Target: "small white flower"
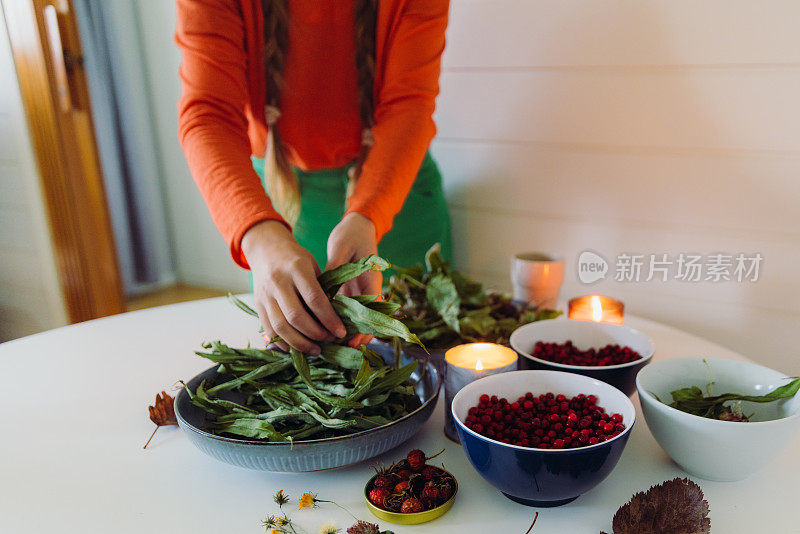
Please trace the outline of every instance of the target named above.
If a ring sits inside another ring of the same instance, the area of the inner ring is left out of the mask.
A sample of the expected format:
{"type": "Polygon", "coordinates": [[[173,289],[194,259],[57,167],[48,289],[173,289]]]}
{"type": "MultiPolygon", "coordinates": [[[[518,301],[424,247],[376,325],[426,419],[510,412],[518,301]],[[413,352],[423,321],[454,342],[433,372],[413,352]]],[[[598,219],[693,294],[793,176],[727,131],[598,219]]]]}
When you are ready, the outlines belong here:
{"type": "Polygon", "coordinates": [[[341,531],[334,522],[326,522],[319,525],[318,534],[336,534],[341,531]]]}

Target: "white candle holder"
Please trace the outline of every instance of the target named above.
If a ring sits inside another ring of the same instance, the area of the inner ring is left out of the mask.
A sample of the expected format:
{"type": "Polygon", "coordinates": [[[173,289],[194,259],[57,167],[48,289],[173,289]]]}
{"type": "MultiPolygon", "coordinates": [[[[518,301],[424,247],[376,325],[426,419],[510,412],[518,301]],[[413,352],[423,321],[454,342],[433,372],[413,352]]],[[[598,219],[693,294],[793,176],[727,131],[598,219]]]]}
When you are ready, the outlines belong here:
{"type": "Polygon", "coordinates": [[[448,350],[445,355],[446,368],[445,379],[445,423],[444,432],[447,437],[456,442],[460,442],[452,414],[451,407],[454,396],[469,383],[484,377],[505,372],[517,370],[518,361],[516,352],[512,349],[504,346],[490,343],[471,343],[454,347],[448,350]]]}

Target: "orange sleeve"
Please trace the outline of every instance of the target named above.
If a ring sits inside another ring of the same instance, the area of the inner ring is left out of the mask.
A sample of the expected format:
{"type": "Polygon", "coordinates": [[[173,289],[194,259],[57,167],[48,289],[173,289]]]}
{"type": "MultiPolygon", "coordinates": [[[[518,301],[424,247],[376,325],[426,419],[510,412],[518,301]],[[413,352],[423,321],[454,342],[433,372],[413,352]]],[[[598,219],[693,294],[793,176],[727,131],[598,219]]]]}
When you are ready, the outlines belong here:
{"type": "Polygon", "coordinates": [[[192,175],[208,207],[214,222],[230,247],[234,262],[245,268],[249,267],[240,248],[243,235],[255,223],[265,220],[277,220],[286,224],[271,204],[251,163],[251,147],[247,132],[246,110],[248,99],[244,20],[235,2],[222,0],[177,0],[176,42],[183,53],[180,71],[182,94],[178,104],[179,138],[192,175]]]}
{"type": "Polygon", "coordinates": [[[362,172],[346,212],[357,212],[369,218],[375,225],[379,239],[391,229],[393,218],[400,210],[413,184],[427,150],[436,132],[436,128],[432,117],[439,89],[440,59],[444,49],[449,0],[409,0],[399,6],[400,13],[385,15],[397,17],[395,23],[380,26],[389,28],[384,40],[379,35],[378,46],[383,43],[382,65],[376,67],[383,77],[375,84],[380,88],[376,97],[374,143],[363,166],[362,172]]]}

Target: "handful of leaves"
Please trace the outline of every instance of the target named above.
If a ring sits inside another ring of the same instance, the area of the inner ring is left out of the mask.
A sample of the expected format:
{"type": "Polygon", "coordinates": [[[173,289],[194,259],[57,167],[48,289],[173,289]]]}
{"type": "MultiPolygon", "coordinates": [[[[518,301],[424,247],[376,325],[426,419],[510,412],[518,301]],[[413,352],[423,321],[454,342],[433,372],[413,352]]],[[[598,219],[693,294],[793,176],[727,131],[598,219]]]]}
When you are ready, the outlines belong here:
{"type": "MultiPolygon", "coordinates": [[[[730,393],[714,396],[712,394],[714,382],[710,380],[706,388],[706,395],[698,386],[692,386],[675,390],[670,393],[674,401],[668,405],[684,412],[702,417],[727,421],[742,422],[749,422],[751,416],[744,415],[741,402],[743,401],[761,403],[767,403],[795,396],[800,388],[800,378],[794,378],[791,382],[775,389],[769,393],[761,396],[745,395],[730,393]]],[[[663,401],[656,396],[659,401],[663,401]]]]}
{"type": "Polygon", "coordinates": [[[385,295],[386,301],[399,307],[402,314],[402,322],[431,349],[446,349],[465,342],[487,341],[507,345],[511,333],[520,326],[530,322],[558,317],[562,312],[555,310],[522,309],[512,304],[511,299],[503,295],[484,291],[482,285],[450,267],[442,258],[438,243],[426,253],[426,271],[420,263],[404,270],[395,266],[396,273],[391,279],[385,295]]]}
{"type": "MultiPolygon", "coordinates": [[[[187,389],[193,404],[203,409],[211,416],[209,424],[213,432],[277,441],[316,439],[343,435],[384,425],[406,415],[420,406],[420,401],[409,379],[418,366],[416,361],[401,367],[397,353],[395,366],[388,366],[381,356],[363,346],[359,349],[351,348],[338,339],[336,343],[321,343],[322,352],[319,357],[308,356],[294,349],[287,353],[271,349],[232,348],[218,341],[206,344],[195,354],[219,364],[216,376],[210,381],[202,381],[194,391],[187,389]]],[[[376,296],[347,297],[336,293],[343,283],[369,270],[388,268],[388,262],[376,256],[369,256],[323,273],[318,279],[350,335],[358,333],[401,339],[407,343],[423,344],[395,315],[400,305],[378,301],[376,296]]],[[[257,313],[239,299],[229,295],[233,303],[242,310],[257,317],[257,313]]]]}

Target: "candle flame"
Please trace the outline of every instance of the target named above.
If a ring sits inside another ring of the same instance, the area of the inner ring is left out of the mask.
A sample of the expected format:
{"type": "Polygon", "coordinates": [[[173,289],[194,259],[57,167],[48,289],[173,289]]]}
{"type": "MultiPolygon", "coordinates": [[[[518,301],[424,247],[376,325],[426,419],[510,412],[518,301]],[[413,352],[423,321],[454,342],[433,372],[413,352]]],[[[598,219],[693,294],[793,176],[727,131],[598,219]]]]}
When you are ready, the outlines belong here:
{"type": "Polygon", "coordinates": [[[600,322],[602,318],[602,305],[599,296],[591,296],[591,303],[592,313],[591,317],[592,321],[596,322],[600,322]]]}
{"type": "Polygon", "coordinates": [[[478,358],[475,367],[476,370],[483,370],[483,365],[481,360],[479,359],[478,358]]]}

